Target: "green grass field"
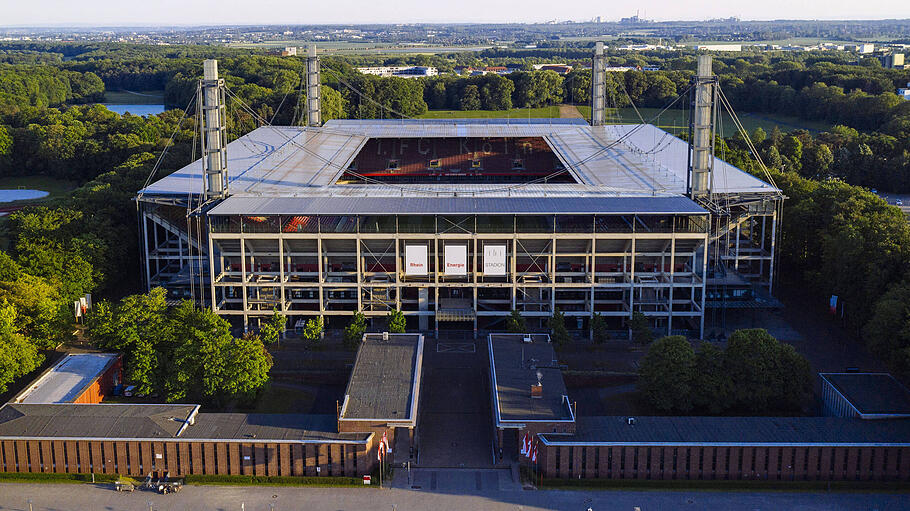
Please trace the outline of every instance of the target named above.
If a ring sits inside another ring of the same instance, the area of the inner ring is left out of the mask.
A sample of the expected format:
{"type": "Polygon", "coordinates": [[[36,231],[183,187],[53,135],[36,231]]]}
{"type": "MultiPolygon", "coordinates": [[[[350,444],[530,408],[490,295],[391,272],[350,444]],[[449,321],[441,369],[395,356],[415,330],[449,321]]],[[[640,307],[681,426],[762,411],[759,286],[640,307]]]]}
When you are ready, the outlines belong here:
{"type": "MultiPolygon", "coordinates": [[[[792,117],[768,114],[737,112],[739,119],[747,131],[751,133],[755,128],[760,127],[768,133],[776,126],[783,132],[788,132],[795,129],[806,129],[812,132],[828,131],[831,127],[828,123],[807,121],[792,117]]],[[[646,123],[650,122],[665,130],[675,134],[687,131],[688,127],[688,113],[684,110],[668,110],[660,114],[661,109],[655,108],[639,108],[638,111],[646,123]]],[[[633,108],[622,108],[609,113],[610,122],[620,124],[641,122],[633,108]]],[[[733,136],[737,131],[734,121],[728,113],[724,113],[718,117],[716,129],[725,137],[733,136]]],[[[578,107],[583,115],[590,115],[590,107],[578,107]]]]}
{"type": "MultiPolygon", "coordinates": [[[[508,118],[512,119],[533,118],[552,118],[559,117],[559,106],[526,109],[514,109],[506,111],[486,110],[432,110],[418,117],[429,119],[490,118],[508,118]]],[[[783,133],[796,129],[806,129],[812,132],[826,131],[832,127],[827,123],[807,121],[792,117],[769,114],[738,113],[739,119],[749,133],[759,126],[769,133],[776,125],[783,133]]],[[[646,123],[650,121],[659,127],[674,134],[684,133],[688,129],[687,112],[683,110],[669,110],[658,116],[661,110],[657,108],[639,108],[638,111],[646,123]]],[[[608,122],[615,124],[638,124],[640,120],[632,108],[612,109],[608,116],[608,122]]],[[[726,137],[734,135],[737,130],[733,121],[729,114],[724,113],[719,119],[717,129],[726,137]]],[[[575,106],[584,119],[590,119],[590,107],[585,105],[575,106]]]]}
{"type": "Polygon", "coordinates": [[[510,118],[514,119],[529,118],[554,118],[559,117],[559,106],[548,107],[525,109],[497,110],[431,110],[424,114],[419,116],[419,118],[432,119],[452,119],[475,118],[510,118]]]}
{"type": "Polygon", "coordinates": [[[118,91],[105,91],[104,103],[109,104],[142,104],[159,105],[164,103],[164,90],[140,91],[132,91],[120,90],[118,91]]]}
{"type": "Polygon", "coordinates": [[[17,176],[15,177],[6,177],[0,178],[0,189],[4,190],[25,189],[29,189],[40,190],[49,192],[49,195],[43,198],[25,201],[18,201],[3,203],[3,205],[12,205],[22,202],[42,202],[66,196],[70,194],[77,186],[74,182],[42,176],[17,176]]]}

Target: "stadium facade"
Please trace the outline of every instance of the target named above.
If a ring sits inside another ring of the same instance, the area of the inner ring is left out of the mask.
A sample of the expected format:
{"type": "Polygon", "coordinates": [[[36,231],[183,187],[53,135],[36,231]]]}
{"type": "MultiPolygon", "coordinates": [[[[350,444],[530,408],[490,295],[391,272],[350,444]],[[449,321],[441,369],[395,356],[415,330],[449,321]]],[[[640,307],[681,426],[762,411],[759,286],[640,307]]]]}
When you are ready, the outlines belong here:
{"type": "Polygon", "coordinates": [[[501,330],[512,309],[520,312],[535,329],[557,310],[565,313],[569,329],[586,329],[593,314],[602,314],[611,330],[623,330],[635,311],[643,313],[657,330],[704,333],[706,310],[713,306],[760,306],[773,281],[781,195],[777,188],[712,156],[701,164],[711,170],[709,194],[691,193],[694,146],[652,125],[591,125],[582,119],[331,120],[320,126],[263,126],[225,145],[223,133],[206,143],[205,157],[142,189],[138,198],[147,286],[165,286],[174,297],[200,300],[222,315],[248,328],[278,309],[296,325],[320,315],[329,326],[342,326],[358,311],[373,319],[398,308],[407,316],[409,330],[501,330]]]}

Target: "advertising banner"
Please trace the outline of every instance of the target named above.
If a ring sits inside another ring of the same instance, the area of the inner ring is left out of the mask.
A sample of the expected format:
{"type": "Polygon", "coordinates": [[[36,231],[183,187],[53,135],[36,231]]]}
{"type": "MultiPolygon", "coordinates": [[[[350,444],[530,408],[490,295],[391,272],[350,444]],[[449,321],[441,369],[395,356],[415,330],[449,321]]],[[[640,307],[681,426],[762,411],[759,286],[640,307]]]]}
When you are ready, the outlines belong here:
{"type": "Polygon", "coordinates": [[[428,249],[427,245],[415,245],[406,245],[405,254],[406,275],[413,276],[423,276],[428,274],[428,249]]]}
{"type": "Polygon", "coordinates": [[[506,269],[506,245],[502,244],[490,245],[485,243],[483,258],[483,273],[487,276],[504,276],[507,274],[506,269]]]}
{"type": "Polygon", "coordinates": [[[467,276],[467,246],[459,244],[445,244],[444,259],[445,263],[444,272],[447,276],[467,276]]]}

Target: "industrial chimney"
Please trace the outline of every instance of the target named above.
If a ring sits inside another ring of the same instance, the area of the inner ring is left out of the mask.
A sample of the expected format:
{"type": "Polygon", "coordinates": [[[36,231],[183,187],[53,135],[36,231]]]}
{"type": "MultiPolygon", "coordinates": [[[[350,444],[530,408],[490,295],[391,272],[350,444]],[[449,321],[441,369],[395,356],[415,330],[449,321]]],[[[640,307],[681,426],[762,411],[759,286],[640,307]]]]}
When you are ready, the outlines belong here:
{"type": "Polygon", "coordinates": [[[591,115],[591,126],[600,126],[605,124],[605,102],[606,90],[605,86],[606,72],[606,58],[604,54],[604,47],[603,42],[596,42],[594,55],[592,61],[592,77],[591,100],[592,104],[591,115]]]}
{"type": "Polygon", "coordinates": [[[200,121],[200,130],[203,154],[203,165],[205,180],[205,200],[220,199],[225,197],[228,193],[225,117],[224,81],[218,77],[217,60],[210,59],[203,62],[203,78],[200,83],[199,94],[197,102],[201,109],[200,121]]]}
{"type": "Polygon", "coordinates": [[[314,43],[307,46],[306,67],[306,86],[307,108],[307,126],[316,127],[321,126],[320,76],[320,66],[318,57],[316,55],[316,47],[314,43]]]}
{"type": "Polygon", "coordinates": [[[690,198],[694,199],[710,194],[712,189],[714,158],[715,103],[717,79],[712,70],[712,57],[708,55],[699,55],[697,63],[697,73],[693,80],[693,97],[691,107],[691,117],[689,133],[689,158],[688,191],[690,198]]]}

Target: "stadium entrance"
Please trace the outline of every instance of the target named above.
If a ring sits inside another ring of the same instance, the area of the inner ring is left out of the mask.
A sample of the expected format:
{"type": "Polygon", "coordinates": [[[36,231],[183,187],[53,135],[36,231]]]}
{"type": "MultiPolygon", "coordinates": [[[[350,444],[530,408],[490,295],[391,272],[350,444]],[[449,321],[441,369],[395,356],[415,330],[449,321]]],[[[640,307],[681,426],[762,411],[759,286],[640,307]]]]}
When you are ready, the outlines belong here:
{"type": "Polygon", "coordinates": [[[488,357],[486,343],[457,335],[451,335],[441,332],[438,339],[427,339],[424,354],[423,379],[421,389],[421,409],[417,427],[419,451],[417,463],[418,467],[475,468],[491,468],[494,464],[493,451],[492,414],[489,396],[487,369],[488,357]]]}

